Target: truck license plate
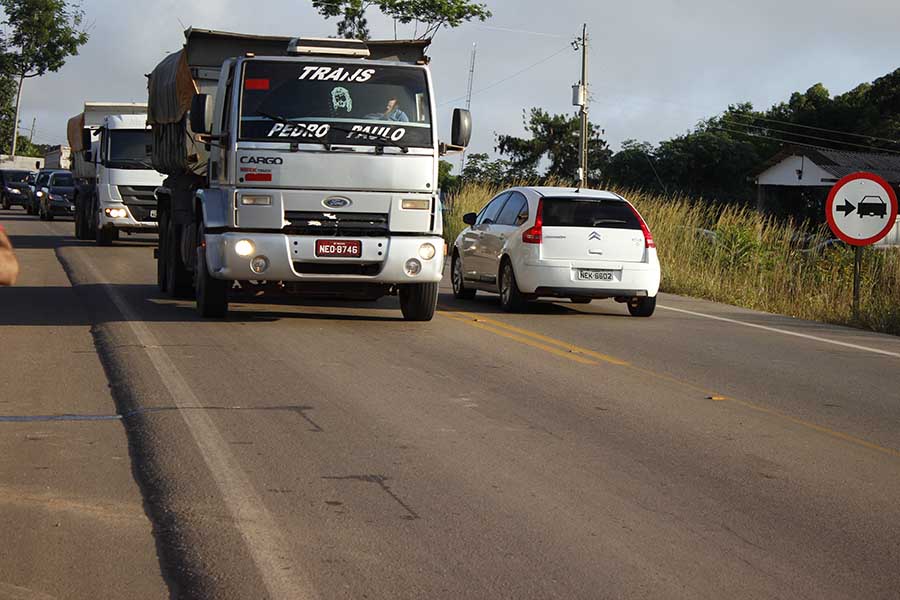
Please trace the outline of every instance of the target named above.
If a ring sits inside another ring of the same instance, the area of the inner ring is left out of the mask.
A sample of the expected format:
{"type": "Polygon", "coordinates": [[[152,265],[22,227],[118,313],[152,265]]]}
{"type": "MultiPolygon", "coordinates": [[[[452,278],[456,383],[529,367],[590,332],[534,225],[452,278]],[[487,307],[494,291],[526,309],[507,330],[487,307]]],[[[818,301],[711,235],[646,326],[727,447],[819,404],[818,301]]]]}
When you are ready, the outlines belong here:
{"type": "Polygon", "coordinates": [[[614,281],[614,271],[585,269],[579,269],[577,272],[577,279],[587,281],[614,281]]]}
{"type": "Polygon", "coordinates": [[[358,258],[362,256],[362,243],[358,240],[316,240],[316,257],[337,257],[358,258]]]}

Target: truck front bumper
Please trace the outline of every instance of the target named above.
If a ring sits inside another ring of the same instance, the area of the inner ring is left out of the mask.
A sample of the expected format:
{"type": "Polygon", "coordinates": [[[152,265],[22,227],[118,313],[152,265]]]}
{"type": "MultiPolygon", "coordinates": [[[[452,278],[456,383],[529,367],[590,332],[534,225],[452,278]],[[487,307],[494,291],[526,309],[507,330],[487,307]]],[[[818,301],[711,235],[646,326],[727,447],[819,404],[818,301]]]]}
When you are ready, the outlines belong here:
{"type": "Polygon", "coordinates": [[[131,210],[123,204],[105,206],[100,210],[99,221],[100,228],[109,228],[132,232],[158,232],[158,223],[155,221],[140,221],[135,218],[131,210]],[[107,214],[109,209],[124,209],[127,214],[123,217],[113,217],[107,214]]]}
{"type": "Polygon", "coordinates": [[[441,282],[444,262],[444,242],[442,237],[428,235],[362,239],[362,256],[357,258],[323,258],[315,256],[316,241],[321,237],[295,236],[273,233],[255,233],[228,232],[219,234],[205,234],[208,272],[216,279],[239,281],[256,281],[260,280],[292,282],[371,283],[388,285],[441,282]],[[243,256],[237,253],[238,243],[243,241],[252,243],[252,252],[243,256]],[[257,257],[264,257],[267,265],[264,271],[254,271],[250,265],[257,257]],[[428,260],[422,247],[429,244],[434,248],[434,255],[428,260]],[[409,261],[417,261],[418,272],[413,274],[409,268],[409,261]]]}

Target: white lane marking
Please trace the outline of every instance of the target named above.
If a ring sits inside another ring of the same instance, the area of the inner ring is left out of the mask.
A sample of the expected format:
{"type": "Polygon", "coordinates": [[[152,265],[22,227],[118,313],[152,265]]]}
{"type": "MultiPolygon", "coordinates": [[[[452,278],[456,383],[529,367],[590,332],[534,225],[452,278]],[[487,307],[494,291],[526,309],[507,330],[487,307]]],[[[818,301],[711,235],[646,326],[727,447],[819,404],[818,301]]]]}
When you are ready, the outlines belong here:
{"type": "Polygon", "coordinates": [[[318,598],[311,585],[297,574],[281,535],[280,530],[247,476],[237,463],[223,438],[205,410],[189,410],[199,408],[202,404],[147,326],[101,273],[90,258],[84,256],[79,259],[87,266],[97,283],[103,285],[114,304],[121,313],[153,365],[177,407],[197,446],[249,551],[270,598],[290,600],[318,598]]]}
{"type": "Polygon", "coordinates": [[[760,325],[723,317],[716,316],[667,306],[658,305],[658,308],[708,319],[720,321],[743,326],[810,340],[867,352],[896,358],[900,358],[900,353],[893,352],[875,348],[830,339],[768,326],[760,325]]]}

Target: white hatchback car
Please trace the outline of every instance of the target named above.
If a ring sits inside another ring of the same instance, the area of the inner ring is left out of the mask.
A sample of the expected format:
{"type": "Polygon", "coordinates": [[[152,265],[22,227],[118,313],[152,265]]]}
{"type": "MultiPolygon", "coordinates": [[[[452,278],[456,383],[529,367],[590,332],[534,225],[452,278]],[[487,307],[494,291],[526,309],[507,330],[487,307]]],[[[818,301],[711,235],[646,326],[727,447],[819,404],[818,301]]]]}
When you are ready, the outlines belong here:
{"type": "Polygon", "coordinates": [[[451,267],[454,295],[458,298],[472,298],[478,290],[499,293],[502,307],[508,311],[520,311],[528,301],[542,297],[568,298],[575,303],[589,303],[592,299],[609,298],[625,303],[633,316],[648,317],[654,313],[661,275],[655,244],[649,229],[637,210],[624,198],[611,192],[569,188],[517,187],[506,190],[495,197],[477,214],[469,213],[462,218],[468,227],[460,233],[454,244],[451,267]]]}

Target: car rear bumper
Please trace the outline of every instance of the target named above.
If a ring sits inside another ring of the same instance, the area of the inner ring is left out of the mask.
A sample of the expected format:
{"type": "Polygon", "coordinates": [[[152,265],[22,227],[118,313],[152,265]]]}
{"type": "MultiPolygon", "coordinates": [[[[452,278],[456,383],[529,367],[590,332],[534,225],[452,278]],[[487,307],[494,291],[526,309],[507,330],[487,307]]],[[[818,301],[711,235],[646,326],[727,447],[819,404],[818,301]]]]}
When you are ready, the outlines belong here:
{"type": "Polygon", "coordinates": [[[444,242],[440,236],[403,236],[383,238],[363,238],[362,243],[363,256],[359,258],[316,258],[315,251],[316,237],[265,233],[226,232],[206,235],[208,271],[217,279],[243,281],[262,280],[292,282],[350,283],[372,283],[388,285],[441,282],[444,262],[444,242]],[[242,240],[250,241],[254,248],[250,256],[239,256],[235,250],[236,243],[242,240]],[[269,267],[262,273],[253,272],[249,264],[258,256],[266,257],[269,267]],[[415,276],[407,275],[404,266],[411,259],[417,259],[421,265],[421,271],[415,276]],[[436,254],[429,260],[423,259],[418,253],[424,243],[433,244],[436,254]]]}
{"type": "Polygon", "coordinates": [[[654,253],[649,262],[633,263],[590,261],[592,262],[569,261],[533,260],[514,265],[517,283],[521,292],[539,296],[570,297],[577,296],[597,298],[656,296],[659,290],[661,277],[659,264],[654,253]],[[613,281],[584,281],[577,278],[578,269],[592,269],[613,271],[613,281]]]}

